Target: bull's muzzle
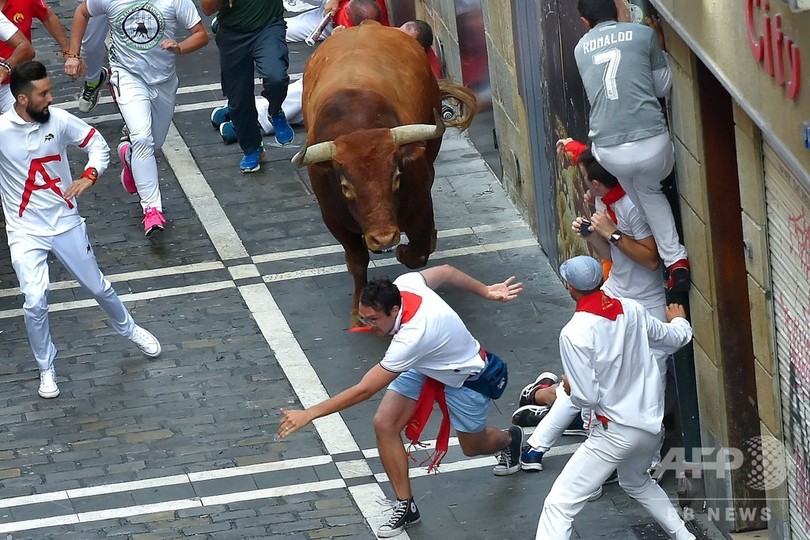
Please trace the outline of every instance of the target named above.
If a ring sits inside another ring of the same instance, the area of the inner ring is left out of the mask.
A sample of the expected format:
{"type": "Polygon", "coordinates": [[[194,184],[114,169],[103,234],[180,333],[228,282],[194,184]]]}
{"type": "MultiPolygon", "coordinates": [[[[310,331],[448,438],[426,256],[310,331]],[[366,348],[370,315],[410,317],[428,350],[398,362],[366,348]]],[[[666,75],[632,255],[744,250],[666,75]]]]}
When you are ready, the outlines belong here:
{"type": "Polygon", "coordinates": [[[363,238],[367,248],[374,253],[378,254],[390,250],[399,244],[400,240],[400,229],[392,229],[385,231],[376,231],[370,232],[364,235],[363,238]]]}

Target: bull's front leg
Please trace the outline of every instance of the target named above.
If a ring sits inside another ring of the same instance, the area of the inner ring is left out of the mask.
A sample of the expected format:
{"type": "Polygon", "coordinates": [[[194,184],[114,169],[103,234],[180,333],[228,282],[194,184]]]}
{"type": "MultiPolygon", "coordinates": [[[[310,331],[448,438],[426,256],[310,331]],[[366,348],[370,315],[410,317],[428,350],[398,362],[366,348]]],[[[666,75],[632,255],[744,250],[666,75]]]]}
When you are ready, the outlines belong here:
{"type": "Polygon", "coordinates": [[[398,246],[396,255],[398,260],[410,269],[422,268],[427,264],[429,255],[435,251],[437,242],[437,232],[435,228],[432,202],[429,192],[426,203],[416,212],[411,214],[400,221],[401,229],[408,235],[409,244],[398,246]]]}
{"type": "Polygon", "coordinates": [[[367,270],[369,262],[369,254],[362,241],[358,241],[356,245],[351,245],[343,244],[345,255],[346,264],[349,272],[352,276],[354,281],[354,293],[352,303],[352,307],[350,325],[352,327],[362,326],[359,320],[359,304],[360,296],[367,283],[367,270]]]}

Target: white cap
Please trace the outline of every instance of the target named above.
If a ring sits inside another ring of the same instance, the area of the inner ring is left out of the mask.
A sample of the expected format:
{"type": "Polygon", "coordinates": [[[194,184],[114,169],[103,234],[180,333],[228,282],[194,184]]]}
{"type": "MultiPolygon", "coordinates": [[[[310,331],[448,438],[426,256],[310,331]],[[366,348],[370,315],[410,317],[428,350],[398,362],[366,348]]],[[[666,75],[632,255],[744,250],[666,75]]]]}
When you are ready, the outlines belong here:
{"type": "Polygon", "coordinates": [[[597,289],[601,284],[603,280],[602,268],[599,262],[592,257],[588,256],[577,256],[563,262],[560,268],[560,272],[564,280],[574,288],[579,291],[591,291],[597,289]]]}

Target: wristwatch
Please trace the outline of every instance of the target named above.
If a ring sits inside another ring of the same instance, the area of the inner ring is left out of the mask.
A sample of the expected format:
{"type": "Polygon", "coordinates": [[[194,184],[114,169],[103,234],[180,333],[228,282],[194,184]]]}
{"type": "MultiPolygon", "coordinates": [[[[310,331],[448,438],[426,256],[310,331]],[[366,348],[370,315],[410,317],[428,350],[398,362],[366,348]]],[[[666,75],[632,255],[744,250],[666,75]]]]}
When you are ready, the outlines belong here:
{"type": "Polygon", "coordinates": [[[613,245],[618,245],[619,241],[623,238],[624,233],[618,230],[617,230],[611,234],[609,239],[611,243],[615,244],[613,245]]]}

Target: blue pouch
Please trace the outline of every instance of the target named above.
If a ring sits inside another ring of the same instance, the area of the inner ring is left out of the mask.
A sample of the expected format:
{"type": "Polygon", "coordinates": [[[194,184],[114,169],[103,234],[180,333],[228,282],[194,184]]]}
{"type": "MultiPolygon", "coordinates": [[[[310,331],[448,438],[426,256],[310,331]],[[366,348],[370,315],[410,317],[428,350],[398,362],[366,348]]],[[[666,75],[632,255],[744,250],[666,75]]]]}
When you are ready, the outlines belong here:
{"type": "Polygon", "coordinates": [[[506,363],[496,355],[486,352],[486,364],[484,369],[476,379],[466,381],[463,385],[491,399],[497,399],[501,397],[508,383],[508,368],[506,363]]]}

